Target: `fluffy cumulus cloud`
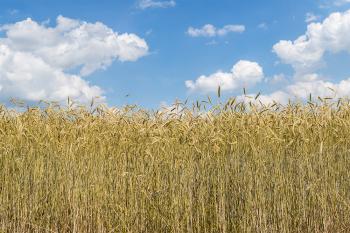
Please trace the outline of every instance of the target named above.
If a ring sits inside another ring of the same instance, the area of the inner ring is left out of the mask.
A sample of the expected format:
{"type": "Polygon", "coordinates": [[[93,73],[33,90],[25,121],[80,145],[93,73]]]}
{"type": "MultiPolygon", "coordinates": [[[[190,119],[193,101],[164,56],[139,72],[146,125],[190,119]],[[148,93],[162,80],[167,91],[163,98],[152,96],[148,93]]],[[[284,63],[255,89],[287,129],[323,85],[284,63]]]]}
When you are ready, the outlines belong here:
{"type": "Polygon", "coordinates": [[[350,10],[340,14],[339,12],[333,13],[322,22],[318,23],[312,23],[308,25],[306,33],[298,38],[294,41],[286,40],[282,40],[273,46],[273,50],[284,63],[292,65],[297,72],[307,72],[315,68],[322,60],[326,52],[335,53],[343,51],[350,52],[350,10]]]}
{"type": "Polygon", "coordinates": [[[140,9],[155,8],[167,8],[174,7],[176,6],[176,2],[173,0],[167,1],[163,1],[145,0],[141,0],[138,2],[138,6],[140,9]]]}
{"type": "MultiPolygon", "coordinates": [[[[350,78],[336,83],[322,80],[312,80],[298,81],[286,86],[284,89],[273,92],[267,95],[260,95],[257,100],[265,104],[270,104],[274,102],[274,101],[279,103],[284,104],[288,103],[288,100],[306,100],[310,95],[314,98],[320,97],[325,98],[326,97],[336,99],[346,97],[348,97],[350,93],[350,78]]],[[[240,98],[248,102],[252,100],[253,94],[247,96],[241,96],[240,98]]]]}
{"type": "Polygon", "coordinates": [[[266,80],[271,84],[276,84],[283,83],[287,81],[286,75],[282,73],[278,74],[277,74],[272,77],[272,78],[266,80]]]}
{"type": "Polygon", "coordinates": [[[23,21],[2,26],[1,29],[6,35],[0,39],[0,98],[5,99],[11,97],[21,98],[30,101],[36,101],[40,99],[62,101],[69,97],[85,102],[96,96],[100,96],[104,93],[99,87],[91,85],[82,78],[97,70],[107,68],[114,60],[125,61],[134,61],[147,54],[148,50],[147,42],[133,34],[119,34],[101,23],[89,23],[59,16],[56,21],[56,26],[52,27],[36,22],[29,18],[23,21]]]}
{"type": "Polygon", "coordinates": [[[51,66],[41,58],[29,53],[14,50],[5,45],[0,45],[0,99],[15,97],[31,101],[44,100],[64,100],[69,96],[79,101],[84,102],[96,96],[101,96],[102,90],[96,86],[91,86],[79,76],[67,74],[61,70],[51,66]]]}
{"type": "Polygon", "coordinates": [[[225,72],[219,71],[215,73],[208,76],[203,75],[198,78],[194,81],[188,79],[185,83],[186,87],[191,91],[196,91],[204,93],[216,91],[220,85],[222,91],[230,91],[239,89],[245,87],[250,87],[262,81],[264,76],[263,69],[258,63],[244,60],[241,60],[235,64],[230,72],[225,72]]]}
{"type": "Polygon", "coordinates": [[[258,105],[259,106],[260,104],[269,105],[276,103],[285,104],[287,104],[289,99],[291,99],[290,95],[286,92],[281,90],[279,90],[266,95],[262,95],[264,94],[258,95],[257,93],[245,95],[238,96],[237,99],[238,101],[242,101],[248,103],[250,102],[258,105]]]}
{"type": "Polygon", "coordinates": [[[245,31],[245,26],[243,25],[225,25],[225,26],[221,28],[217,28],[211,24],[206,24],[201,28],[197,28],[189,27],[187,31],[187,34],[192,37],[207,37],[224,36],[230,33],[241,33],[245,31]]]}
{"type": "MultiPolygon", "coordinates": [[[[290,100],[306,100],[311,94],[314,98],[319,97],[341,98],[350,96],[350,78],[336,82],[331,80],[327,81],[317,72],[324,56],[327,53],[336,53],[344,51],[350,53],[350,10],[342,13],[337,12],[329,15],[323,22],[317,23],[309,23],[306,33],[293,41],[287,40],[283,40],[274,45],[273,50],[284,63],[291,65],[294,69],[294,75],[292,80],[289,80],[288,84],[281,89],[266,95],[260,95],[256,101],[260,101],[265,104],[270,104],[274,101],[285,104],[290,100]]],[[[246,96],[241,96],[240,98],[247,101],[254,101],[253,94],[246,96]]],[[[315,19],[310,16],[310,22],[315,19]]],[[[275,78],[269,80],[273,82],[275,78]]]]}

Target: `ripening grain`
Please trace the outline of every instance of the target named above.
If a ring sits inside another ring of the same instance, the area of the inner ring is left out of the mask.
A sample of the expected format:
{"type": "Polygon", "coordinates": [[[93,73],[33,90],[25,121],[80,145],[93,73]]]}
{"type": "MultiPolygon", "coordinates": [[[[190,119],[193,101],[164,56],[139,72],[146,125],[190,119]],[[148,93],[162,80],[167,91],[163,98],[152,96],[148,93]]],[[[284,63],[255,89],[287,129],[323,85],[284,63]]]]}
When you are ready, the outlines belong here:
{"type": "MultiPolygon", "coordinates": [[[[230,101],[225,105],[211,108],[211,113],[199,115],[185,109],[153,113],[129,108],[117,111],[105,109],[91,113],[87,110],[49,108],[45,109],[29,109],[22,114],[13,114],[3,107],[0,112],[0,232],[196,232],[200,233],[223,232],[264,232],[268,233],[299,232],[350,232],[350,104],[342,101],[339,106],[327,104],[294,105],[279,107],[244,109],[242,104],[230,101]]],[[[197,103],[197,110],[204,107],[197,103]]]]}

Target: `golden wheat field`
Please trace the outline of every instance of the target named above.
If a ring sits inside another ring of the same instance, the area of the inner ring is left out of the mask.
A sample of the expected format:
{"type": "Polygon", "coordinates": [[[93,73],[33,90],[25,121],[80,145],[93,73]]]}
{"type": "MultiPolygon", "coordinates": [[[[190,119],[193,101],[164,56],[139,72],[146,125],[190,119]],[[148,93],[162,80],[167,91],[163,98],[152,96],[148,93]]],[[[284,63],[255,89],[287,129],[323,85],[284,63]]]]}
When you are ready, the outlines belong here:
{"type": "Polygon", "coordinates": [[[316,102],[305,104],[272,105],[265,107],[236,102],[232,99],[224,104],[213,105],[199,101],[192,107],[184,107],[182,103],[166,110],[151,112],[130,105],[122,109],[62,107],[51,105],[44,108],[29,108],[20,114],[2,106],[0,116],[0,232],[197,232],[201,233],[222,232],[330,232],[350,232],[350,101],[316,102]]]}

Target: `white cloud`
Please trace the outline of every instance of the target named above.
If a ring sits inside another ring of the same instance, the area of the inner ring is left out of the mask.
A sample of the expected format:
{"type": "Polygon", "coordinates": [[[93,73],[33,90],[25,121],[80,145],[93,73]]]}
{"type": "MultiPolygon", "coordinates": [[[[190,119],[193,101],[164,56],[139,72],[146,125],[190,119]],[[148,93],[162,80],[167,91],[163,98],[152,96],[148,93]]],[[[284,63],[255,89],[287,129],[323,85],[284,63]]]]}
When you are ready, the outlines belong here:
{"type": "Polygon", "coordinates": [[[287,80],[286,76],[282,73],[280,74],[275,75],[269,80],[267,81],[270,81],[271,84],[275,84],[282,83],[286,82],[287,80]]]}
{"type": "Polygon", "coordinates": [[[64,100],[69,96],[78,101],[85,102],[96,96],[101,96],[103,93],[101,89],[96,86],[92,86],[77,75],[72,75],[64,73],[63,71],[55,68],[46,63],[43,59],[30,53],[15,51],[4,45],[0,45],[0,98],[3,99],[14,97],[30,101],[47,100],[64,100]]]}
{"type": "Polygon", "coordinates": [[[39,57],[52,66],[64,69],[68,69],[82,66],[80,74],[84,75],[88,75],[96,70],[107,67],[115,59],[122,61],[134,61],[147,54],[148,46],[144,40],[133,34],[118,34],[100,22],[94,24],[58,16],[57,21],[57,26],[52,28],[41,25],[29,18],[26,20],[18,22],[14,24],[2,26],[2,29],[6,31],[6,38],[2,39],[1,43],[7,45],[13,49],[18,51],[27,52],[39,57]]]}
{"type": "Polygon", "coordinates": [[[163,1],[145,0],[141,0],[138,2],[138,6],[140,9],[155,8],[167,8],[174,7],[176,6],[176,2],[173,0],[167,1],[163,1]]]}
{"type": "Polygon", "coordinates": [[[309,74],[306,76],[310,79],[305,78],[304,80],[296,81],[292,84],[288,85],[280,90],[275,91],[270,94],[264,95],[260,95],[256,101],[255,98],[256,94],[250,94],[246,96],[239,96],[239,100],[247,102],[252,102],[258,104],[260,102],[264,104],[272,104],[275,100],[275,102],[283,104],[287,104],[288,100],[295,101],[295,100],[304,101],[308,99],[311,93],[314,100],[318,97],[324,98],[327,97],[335,99],[342,98],[350,96],[350,78],[337,82],[325,81],[318,78],[316,74],[309,74]]]}
{"type": "MultiPolygon", "coordinates": [[[[239,100],[258,103],[270,104],[275,101],[284,104],[288,103],[288,100],[298,100],[305,101],[311,93],[314,99],[318,97],[330,97],[336,99],[350,96],[350,78],[339,81],[326,81],[324,77],[317,72],[323,62],[323,58],[326,53],[333,54],[340,52],[346,52],[350,53],[350,10],[342,13],[337,12],[331,14],[322,22],[309,24],[305,33],[293,41],[287,40],[282,40],[273,46],[273,51],[277,54],[281,61],[294,67],[294,74],[292,80],[287,80],[284,74],[276,75],[267,80],[269,84],[275,84],[283,82],[285,85],[279,90],[272,91],[270,94],[262,94],[255,100],[256,94],[251,94],[247,96],[239,96],[239,100]]],[[[255,85],[263,79],[263,74],[262,69],[256,62],[253,66],[251,62],[247,62],[244,66],[240,62],[235,65],[231,72],[225,72],[219,71],[209,76],[200,76],[196,81],[186,81],[186,85],[189,90],[205,92],[216,91],[218,86],[223,90],[234,90],[255,85]],[[237,67],[246,67],[244,70],[249,70],[253,72],[243,74],[237,67]]],[[[211,35],[215,35],[216,28],[212,27],[207,27],[202,34],[211,35]]],[[[316,20],[310,16],[309,20],[316,20]]]]}
{"type": "Polygon", "coordinates": [[[301,72],[303,73],[312,71],[318,66],[326,52],[336,53],[342,51],[350,52],[350,11],[342,13],[337,12],[330,15],[321,23],[312,23],[308,25],[306,33],[298,38],[294,41],[286,40],[282,40],[273,46],[273,50],[281,59],[284,63],[292,65],[297,72],[301,72]]]}
{"type": "Polygon", "coordinates": [[[148,46],[144,40],[133,34],[119,34],[101,23],[89,23],[59,16],[55,27],[49,27],[44,24],[40,24],[29,18],[19,22],[2,26],[1,30],[5,32],[5,37],[0,38],[0,98],[16,97],[32,101],[44,99],[49,100],[63,101],[69,96],[82,102],[91,100],[92,97],[102,95],[103,91],[98,86],[92,86],[80,76],[86,76],[97,70],[106,68],[116,59],[122,61],[134,61],[148,53],[148,46]],[[76,75],[72,70],[79,70],[76,75]]]}
{"type": "Polygon", "coordinates": [[[337,86],[341,85],[343,84],[335,84],[330,82],[326,82],[321,80],[316,80],[314,81],[305,81],[297,82],[291,85],[287,86],[286,90],[287,90],[290,95],[302,99],[307,99],[310,94],[315,97],[319,96],[321,97],[330,96],[333,94],[330,88],[334,89],[335,87],[337,90],[337,86]]]}
{"type": "Polygon", "coordinates": [[[259,95],[258,98],[256,98],[257,94],[253,93],[255,94],[242,95],[237,97],[237,100],[241,102],[242,101],[248,103],[250,102],[259,105],[261,103],[265,105],[270,105],[274,103],[275,102],[281,104],[287,104],[289,99],[290,99],[290,95],[287,93],[283,91],[276,91],[268,95],[259,95]]]}
{"type": "Polygon", "coordinates": [[[347,96],[349,96],[350,92],[350,78],[341,81],[337,83],[317,79],[306,81],[299,81],[286,87],[286,90],[291,96],[302,99],[307,99],[310,94],[315,97],[322,97],[341,98],[347,96]]]}
{"type": "Polygon", "coordinates": [[[194,81],[188,79],[185,83],[186,87],[191,91],[208,92],[213,92],[217,90],[219,85],[223,91],[230,91],[246,87],[254,86],[257,83],[261,82],[264,76],[263,70],[258,63],[242,60],[235,64],[230,72],[225,72],[219,71],[211,75],[207,76],[203,75],[198,78],[194,81]]]}
{"type": "Polygon", "coordinates": [[[309,12],[308,12],[305,17],[305,21],[306,23],[310,23],[316,21],[318,21],[321,17],[318,15],[313,14],[315,13],[309,12]]]}
{"type": "MultiPolygon", "coordinates": [[[[274,45],[273,50],[285,64],[290,64],[294,69],[294,74],[293,79],[288,82],[283,88],[266,95],[260,95],[256,101],[254,97],[257,95],[240,96],[240,100],[257,103],[260,101],[265,104],[270,104],[274,101],[284,104],[288,102],[289,99],[293,101],[298,100],[304,101],[308,98],[310,94],[315,98],[319,97],[323,98],[328,97],[336,99],[350,96],[350,78],[336,82],[334,81],[326,81],[317,71],[325,53],[335,53],[343,51],[350,53],[350,10],[343,13],[331,13],[322,23],[313,23],[309,24],[306,33],[298,38],[294,41],[283,40],[274,45]]],[[[272,84],[285,79],[285,75],[276,75],[268,81],[272,84]]]]}
{"type": "Polygon", "coordinates": [[[216,29],[213,25],[209,24],[205,25],[202,28],[198,29],[191,27],[189,27],[187,32],[188,34],[189,35],[193,37],[197,37],[201,36],[212,37],[216,36],[216,29]]]}
{"type": "Polygon", "coordinates": [[[263,95],[259,96],[258,100],[259,100],[264,104],[271,104],[275,102],[282,104],[284,104],[288,103],[289,97],[289,96],[286,92],[282,91],[276,91],[268,95],[263,95]]]}
{"type": "Polygon", "coordinates": [[[292,99],[296,98],[304,101],[310,94],[315,97],[327,97],[340,98],[350,95],[350,78],[338,82],[326,81],[316,72],[320,64],[323,60],[325,53],[335,53],[343,51],[350,53],[350,10],[343,13],[336,12],[329,15],[323,22],[317,23],[312,23],[308,25],[306,33],[294,41],[283,40],[274,45],[273,50],[280,58],[284,63],[292,65],[295,71],[293,81],[295,81],[286,87],[281,91],[292,99]]]}
{"type": "Polygon", "coordinates": [[[245,31],[245,26],[243,25],[225,25],[225,26],[221,28],[217,28],[211,24],[206,24],[201,28],[197,28],[189,27],[186,33],[192,37],[207,37],[224,36],[228,34],[233,32],[236,33],[241,33],[245,31]]]}
{"type": "Polygon", "coordinates": [[[307,82],[312,81],[320,80],[320,76],[316,73],[299,74],[298,73],[294,75],[294,80],[299,82],[299,81],[303,82],[307,82]]]}
{"type": "Polygon", "coordinates": [[[231,32],[241,33],[245,31],[245,26],[243,25],[227,25],[220,29],[217,29],[217,35],[220,36],[224,36],[231,32]]]}

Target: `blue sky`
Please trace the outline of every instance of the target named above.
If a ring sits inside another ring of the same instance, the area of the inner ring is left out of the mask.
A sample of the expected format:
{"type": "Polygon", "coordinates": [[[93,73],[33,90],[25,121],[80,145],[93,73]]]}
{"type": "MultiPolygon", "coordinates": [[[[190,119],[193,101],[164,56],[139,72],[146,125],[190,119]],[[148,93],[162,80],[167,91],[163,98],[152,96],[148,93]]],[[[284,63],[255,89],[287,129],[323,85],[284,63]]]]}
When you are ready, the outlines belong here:
{"type": "MultiPolygon", "coordinates": [[[[348,42],[344,39],[338,47],[327,44],[326,25],[321,33],[325,39],[314,43],[309,47],[317,46],[317,52],[324,52],[321,58],[315,58],[307,64],[298,57],[308,53],[308,49],[293,57],[290,52],[285,53],[287,43],[274,50],[274,46],[282,40],[293,41],[306,32],[308,24],[320,23],[336,12],[340,12],[344,17],[339,22],[335,18],[332,23],[350,25],[345,14],[350,6],[350,2],[343,0],[271,0],[267,1],[255,0],[240,1],[228,0],[201,0],[145,1],[150,5],[142,6],[142,0],[101,0],[97,1],[81,0],[70,1],[66,0],[57,1],[37,0],[30,1],[2,0],[0,4],[0,25],[10,25],[0,32],[4,44],[10,48],[8,53],[18,54],[31,53],[35,55],[23,59],[20,64],[12,58],[13,66],[20,66],[35,56],[45,61],[50,54],[44,56],[40,50],[40,41],[34,51],[22,45],[12,43],[13,38],[6,34],[13,30],[15,24],[29,18],[46,29],[57,27],[56,18],[59,16],[93,24],[100,22],[117,34],[127,33],[133,34],[147,43],[147,52],[143,51],[134,59],[120,59],[121,55],[100,54],[101,59],[110,56],[114,62],[102,65],[86,75],[79,74],[79,70],[85,63],[70,68],[59,66],[52,68],[55,72],[61,71],[66,75],[76,75],[90,86],[95,85],[99,87],[108,104],[119,106],[128,103],[135,103],[148,108],[156,108],[165,103],[171,104],[175,99],[198,99],[208,94],[215,95],[215,84],[225,85],[224,96],[241,95],[243,86],[252,94],[262,91],[267,101],[273,96],[282,99],[293,96],[305,97],[298,91],[306,86],[311,87],[303,90],[325,95],[329,93],[321,88],[338,88],[341,96],[347,95],[340,83],[350,77],[349,64],[350,60],[348,42]],[[220,32],[226,25],[244,26],[244,30],[220,32]],[[216,33],[210,35],[201,28],[209,24],[215,27],[216,33]],[[202,85],[195,82],[201,75],[207,82],[202,85]],[[243,69],[255,70],[247,74],[237,74],[243,69]],[[189,33],[189,27],[197,29],[198,35],[189,33]],[[192,80],[193,89],[184,83],[188,80],[192,80]],[[236,70],[231,72],[232,67],[237,64],[236,70]],[[262,74],[256,69],[258,65],[262,70],[262,74]],[[231,75],[238,80],[232,82],[231,75]],[[239,63],[239,61],[248,61],[251,63],[239,63]]],[[[45,83],[50,83],[50,79],[46,77],[37,80],[18,82],[6,74],[15,72],[2,61],[9,58],[0,57],[0,66],[3,70],[10,69],[7,73],[0,73],[0,100],[20,93],[18,97],[30,101],[37,100],[40,96],[50,98],[56,84],[46,88],[45,83]],[[35,89],[40,86],[40,90],[35,89]]],[[[335,32],[345,36],[347,28],[335,32]]],[[[54,67],[55,61],[50,60],[49,65],[54,67]]],[[[29,73],[33,71],[29,68],[22,71],[29,73]]],[[[36,70],[32,74],[42,74],[36,70]]],[[[27,64],[40,64],[35,61],[27,64]]],[[[26,25],[19,29],[25,31],[26,25]]],[[[71,84],[67,78],[67,87],[71,84]]],[[[74,88],[83,88],[77,84],[74,88]]]]}

